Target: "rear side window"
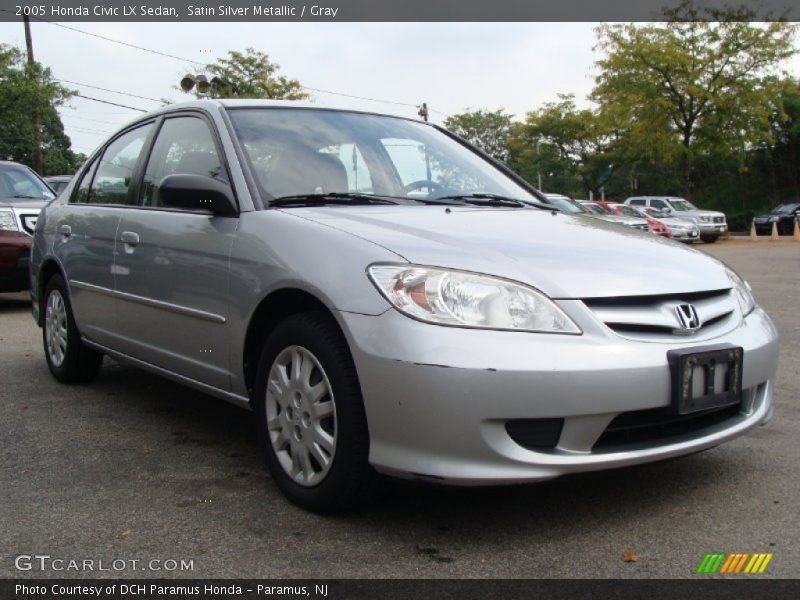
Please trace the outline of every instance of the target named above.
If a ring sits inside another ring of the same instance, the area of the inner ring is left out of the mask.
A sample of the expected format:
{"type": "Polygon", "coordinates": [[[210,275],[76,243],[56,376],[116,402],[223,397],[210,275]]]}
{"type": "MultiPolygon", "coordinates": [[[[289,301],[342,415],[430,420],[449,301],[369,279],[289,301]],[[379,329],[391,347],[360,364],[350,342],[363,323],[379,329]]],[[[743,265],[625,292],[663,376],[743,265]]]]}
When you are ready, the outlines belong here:
{"type": "Polygon", "coordinates": [[[160,182],[168,175],[177,174],[203,175],[210,177],[220,177],[223,171],[221,162],[211,131],[203,119],[195,117],[178,117],[165,120],[159,132],[148,162],[143,181],[141,197],[141,206],[162,207],[159,195],[160,182]]]}
{"type": "Polygon", "coordinates": [[[114,140],[105,150],[98,164],[91,186],[88,202],[98,204],[125,204],[137,164],[148,135],[152,127],[152,123],[137,128],[126,133],[114,140]]]}
{"type": "Polygon", "coordinates": [[[74,192],[71,202],[78,203],[86,203],[88,200],[91,184],[99,159],[95,159],[91,165],[85,170],[74,192]]]}
{"type": "Polygon", "coordinates": [[[636,206],[645,206],[646,204],[646,200],[642,199],[634,199],[630,200],[629,204],[636,206]]]}

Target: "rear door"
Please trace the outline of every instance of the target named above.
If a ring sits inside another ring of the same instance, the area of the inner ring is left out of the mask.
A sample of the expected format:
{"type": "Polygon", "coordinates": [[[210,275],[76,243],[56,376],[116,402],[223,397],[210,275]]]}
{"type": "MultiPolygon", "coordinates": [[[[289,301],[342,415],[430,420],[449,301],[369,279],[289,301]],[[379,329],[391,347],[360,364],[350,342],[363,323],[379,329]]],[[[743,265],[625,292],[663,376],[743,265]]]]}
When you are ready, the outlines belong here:
{"type": "Polygon", "coordinates": [[[120,324],[122,351],[141,360],[220,389],[229,389],[228,338],[229,297],[229,256],[239,218],[213,216],[210,212],[181,210],[162,206],[158,187],[165,176],[173,174],[199,174],[229,180],[215,132],[210,123],[200,113],[171,115],[164,119],[157,134],[145,168],[136,206],[125,209],[117,234],[116,287],[120,310],[125,317],[120,324]]]}
{"type": "Polygon", "coordinates": [[[95,342],[113,347],[117,338],[115,331],[118,320],[116,303],[114,299],[115,278],[114,259],[116,234],[123,208],[132,201],[131,195],[143,152],[153,127],[151,122],[124,132],[111,142],[82,173],[80,181],[68,203],[54,211],[55,229],[54,253],[58,256],[66,274],[70,291],[70,298],[76,322],[82,334],[95,342]]]}

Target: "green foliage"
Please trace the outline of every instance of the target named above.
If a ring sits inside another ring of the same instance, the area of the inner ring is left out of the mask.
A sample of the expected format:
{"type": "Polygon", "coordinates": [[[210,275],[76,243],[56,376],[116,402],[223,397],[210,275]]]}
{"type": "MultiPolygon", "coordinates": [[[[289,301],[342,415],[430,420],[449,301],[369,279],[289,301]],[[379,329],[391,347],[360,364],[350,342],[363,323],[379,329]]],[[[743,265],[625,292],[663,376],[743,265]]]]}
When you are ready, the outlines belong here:
{"type": "Polygon", "coordinates": [[[481,110],[467,111],[463,113],[449,116],[444,122],[444,127],[478,147],[496,159],[504,162],[508,160],[508,137],[510,133],[512,121],[512,115],[505,113],[502,108],[495,111],[481,110]]]}
{"type": "Polygon", "coordinates": [[[617,163],[611,146],[614,132],[598,114],[588,109],[577,110],[573,95],[559,95],[558,101],[547,103],[540,109],[528,113],[524,122],[514,126],[509,140],[510,164],[518,172],[536,184],[541,176],[543,190],[560,191],[580,195],[589,189],[597,194],[602,187],[606,185],[615,173],[617,163]]]}
{"type": "Polygon", "coordinates": [[[714,22],[701,20],[692,3],[686,0],[670,15],[671,21],[644,25],[609,24],[598,27],[598,47],[606,55],[596,63],[601,70],[591,97],[600,104],[602,117],[625,133],[619,146],[635,173],[639,164],[651,162],[679,169],[683,194],[691,196],[695,183],[695,164],[700,157],[710,155],[743,157],[752,148],[770,142],[772,133],[770,120],[775,108],[774,100],[780,90],[780,80],[774,75],[781,63],[795,52],[792,44],[797,26],[784,22],[757,24],[747,22],[748,15],[741,12],[713,13],[714,22]]]}
{"type": "Polygon", "coordinates": [[[61,86],[53,79],[49,69],[37,63],[28,64],[19,49],[6,45],[0,45],[0,121],[3,125],[0,129],[0,159],[9,159],[34,167],[35,130],[33,116],[34,110],[38,108],[40,115],[40,135],[44,175],[73,173],[80,164],[80,157],[72,152],[70,139],[65,135],[63,125],[56,109],[72,95],[71,91],[61,86]]]}
{"type": "MultiPolygon", "coordinates": [[[[278,74],[280,66],[270,61],[268,55],[248,47],[244,52],[229,51],[227,56],[207,66],[207,75],[209,79],[216,76],[230,84],[217,89],[211,88],[210,93],[211,97],[299,100],[310,97],[298,80],[278,74]]],[[[198,97],[207,96],[199,94],[196,88],[193,93],[198,97]]]]}

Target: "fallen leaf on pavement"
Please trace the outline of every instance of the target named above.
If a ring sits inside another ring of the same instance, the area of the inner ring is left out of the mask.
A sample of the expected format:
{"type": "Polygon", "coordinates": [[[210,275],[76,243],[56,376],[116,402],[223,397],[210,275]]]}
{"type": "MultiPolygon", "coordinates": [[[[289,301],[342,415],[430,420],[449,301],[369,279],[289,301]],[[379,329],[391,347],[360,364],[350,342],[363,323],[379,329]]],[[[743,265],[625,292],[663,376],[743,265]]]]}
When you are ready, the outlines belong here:
{"type": "Polygon", "coordinates": [[[621,556],[621,560],[625,562],[635,562],[639,559],[638,555],[636,551],[632,549],[628,549],[623,552],[621,556]]]}

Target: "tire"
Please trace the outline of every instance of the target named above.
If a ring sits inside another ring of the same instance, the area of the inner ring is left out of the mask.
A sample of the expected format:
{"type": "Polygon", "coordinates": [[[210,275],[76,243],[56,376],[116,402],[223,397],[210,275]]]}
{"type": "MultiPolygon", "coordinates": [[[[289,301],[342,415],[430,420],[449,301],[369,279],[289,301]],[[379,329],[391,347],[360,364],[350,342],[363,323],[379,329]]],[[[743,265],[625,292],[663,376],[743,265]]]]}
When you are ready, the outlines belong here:
{"type": "Polygon", "coordinates": [[[291,316],[279,323],[265,342],[258,365],[253,400],[259,435],[267,467],[278,487],[290,501],[303,508],[318,513],[330,514],[353,509],[369,501],[377,489],[378,476],[368,462],[369,436],[359,381],[347,343],[335,322],[323,312],[308,312],[291,316]]]}
{"type": "Polygon", "coordinates": [[[705,243],[711,244],[716,242],[719,236],[713,235],[702,235],[701,234],[700,239],[705,243]]]}
{"type": "Polygon", "coordinates": [[[49,279],[45,289],[43,306],[44,314],[44,325],[42,329],[44,353],[49,370],[56,380],[64,384],[86,383],[93,379],[101,367],[103,355],[83,344],[73,316],[67,287],[61,275],[55,275],[49,279]]]}

